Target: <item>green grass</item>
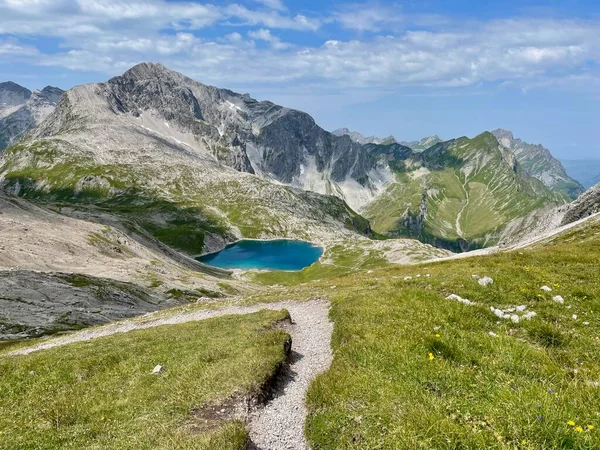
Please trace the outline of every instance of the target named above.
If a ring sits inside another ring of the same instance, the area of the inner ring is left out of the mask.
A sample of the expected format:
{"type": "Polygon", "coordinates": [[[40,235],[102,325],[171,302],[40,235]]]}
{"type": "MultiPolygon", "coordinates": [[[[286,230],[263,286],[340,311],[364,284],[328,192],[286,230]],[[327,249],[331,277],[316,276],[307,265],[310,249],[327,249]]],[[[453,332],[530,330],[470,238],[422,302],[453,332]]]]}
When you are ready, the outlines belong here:
{"type": "Polygon", "coordinates": [[[600,411],[600,354],[597,350],[600,331],[600,275],[600,220],[590,226],[565,233],[550,244],[535,249],[412,267],[382,269],[368,275],[364,273],[328,279],[322,285],[336,285],[331,316],[336,325],[333,338],[334,360],[332,368],[313,383],[308,396],[309,417],[306,430],[314,449],[477,449],[482,448],[519,449],[600,448],[600,411]],[[506,308],[523,304],[539,315],[531,320],[517,323],[496,318],[489,307],[506,308]],[[472,274],[492,276],[495,284],[484,288],[471,278],[472,274]],[[477,302],[470,306],[444,299],[451,293],[477,302]],[[571,420],[585,429],[580,433],[566,422],[571,420]],[[564,296],[565,305],[552,301],[554,295],[564,296]],[[539,289],[543,285],[552,286],[553,292],[545,293],[539,289]],[[595,426],[594,431],[584,431],[588,424],[595,426]],[[405,282],[407,274],[414,278],[405,282]]]}
{"type": "Polygon", "coordinates": [[[221,401],[237,394],[257,393],[285,358],[283,344],[288,338],[287,333],[272,326],[287,316],[287,312],[264,311],[244,316],[230,316],[192,323],[164,326],[101,338],[89,342],[73,344],[18,357],[0,357],[0,449],[74,448],[101,449],[191,448],[220,449],[245,449],[247,434],[242,424],[234,422],[208,432],[196,432],[193,412],[206,405],[221,401]],[[158,376],[150,374],[156,364],[164,365],[166,371],[158,376]]]}

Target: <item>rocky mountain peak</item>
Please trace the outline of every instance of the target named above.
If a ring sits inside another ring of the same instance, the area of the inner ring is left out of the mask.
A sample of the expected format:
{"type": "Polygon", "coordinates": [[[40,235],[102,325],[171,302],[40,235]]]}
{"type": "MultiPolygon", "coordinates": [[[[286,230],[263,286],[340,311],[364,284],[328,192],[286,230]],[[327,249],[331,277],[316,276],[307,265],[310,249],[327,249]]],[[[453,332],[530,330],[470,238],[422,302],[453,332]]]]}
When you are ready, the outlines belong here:
{"type": "Polygon", "coordinates": [[[568,176],[566,171],[562,164],[556,159],[553,156],[549,150],[539,144],[531,144],[515,137],[511,131],[503,129],[497,129],[491,132],[502,146],[506,149],[514,153],[516,159],[520,165],[527,173],[543,182],[547,187],[557,190],[570,199],[575,199],[584,189],[580,183],[568,176]]]}
{"type": "Polygon", "coordinates": [[[16,106],[25,103],[31,96],[32,92],[28,89],[21,86],[11,81],[9,81],[0,83],[0,109],[5,107],[16,106]]]}

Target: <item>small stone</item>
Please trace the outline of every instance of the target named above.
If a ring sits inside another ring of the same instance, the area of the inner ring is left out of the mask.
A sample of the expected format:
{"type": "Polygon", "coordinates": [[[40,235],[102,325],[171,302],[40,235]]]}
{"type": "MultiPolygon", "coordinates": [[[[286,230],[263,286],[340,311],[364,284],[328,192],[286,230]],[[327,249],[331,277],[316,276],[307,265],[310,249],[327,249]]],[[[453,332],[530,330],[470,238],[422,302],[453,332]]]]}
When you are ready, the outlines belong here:
{"type": "Polygon", "coordinates": [[[589,322],[585,321],[587,322],[583,322],[583,325],[588,326],[589,324],[589,322]]]}
{"type": "Polygon", "coordinates": [[[562,304],[564,303],[564,298],[562,296],[558,295],[552,298],[553,301],[557,303],[562,304]]]}
{"type": "Polygon", "coordinates": [[[479,280],[480,278],[480,276],[476,274],[473,274],[472,277],[473,280],[479,280]]]}
{"type": "Polygon", "coordinates": [[[495,332],[491,331],[490,330],[489,335],[492,337],[497,337],[497,334],[495,332]]]}
{"type": "Polygon", "coordinates": [[[494,282],[492,278],[486,276],[486,277],[481,278],[477,281],[480,285],[485,287],[493,283],[494,282]]]}
{"type": "Polygon", "coordinates": [[[164,372],[164,367],[160,365],[156,365],[152,372],[154,374],[159,374],[163,372],[164,372]]]}
{"type": "Polygon", "coordinates": [[[515,314],[515,315],[510,316],[511,321],[514,323],[519,323],[520,319],[518,315],[515,314]]]}
{"type": "Polygon", "coordinates": [[[542,286],[540,289],[546,292],[550,292],[553,290],[550,287],[546,286],[542,286]]]}
{"type": "Polygon", "coordinates": [[[407,276],[403,279],[406,281],[412,280],[412,277],[411,276],[407,276]]]}
{"type": "Polygon", "coordinates": [[[572,317],[573,320],[577,320],[578,316],[575,314],[573,314],[572,317]]]}

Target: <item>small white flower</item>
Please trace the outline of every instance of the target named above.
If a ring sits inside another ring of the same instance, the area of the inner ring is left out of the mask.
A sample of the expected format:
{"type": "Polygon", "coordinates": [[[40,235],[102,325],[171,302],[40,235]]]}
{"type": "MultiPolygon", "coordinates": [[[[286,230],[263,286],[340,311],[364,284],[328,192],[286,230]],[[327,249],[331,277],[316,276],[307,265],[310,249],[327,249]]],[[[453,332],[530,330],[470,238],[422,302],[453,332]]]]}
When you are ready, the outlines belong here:
{"type": "Polygon", "coordinates": [[[417,273],[416,278],[420,278],[421,276],[422,275],[418,274],[417,273]]]}

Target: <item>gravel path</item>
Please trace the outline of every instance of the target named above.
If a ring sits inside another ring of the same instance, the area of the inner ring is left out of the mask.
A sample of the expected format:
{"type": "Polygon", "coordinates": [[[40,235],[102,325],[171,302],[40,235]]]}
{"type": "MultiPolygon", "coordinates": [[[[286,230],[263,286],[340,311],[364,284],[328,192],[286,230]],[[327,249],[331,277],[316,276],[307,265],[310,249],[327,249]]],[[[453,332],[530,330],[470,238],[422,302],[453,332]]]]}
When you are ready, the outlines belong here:
{"type": "Polygon", "coordinates": [[[249,430],[252,443],[249,449],[262,450],[278,450],[282,449],[304,450],[309,448],[304,436],[304,428],[307,412],[304,401],[310,382],[320,373],[326,370],[332,362],[332,356],[330,344],[333,325],[328,318],[329,305],[324,301],[312,301],[304,303],[293,303],[286,306],[292,317],[293,324],[288,330],[292,338],[292,358],[287,377],[278,395],[263,408],[256,410],[250,417],[249,430]]]}
{"type": "Polygon", "coordinates": [[[276,396],[264,406],[253,411],[248,418],[248,425],[251,441],[250,449],[259,450],[305,450],[310,449],[304,437],[304,428],[307,412],[304,401],[309,384],[318,374],[326,370],[332,362],[331,339],[333,324],[328,320],[329,304],[326,300],[313,300],[306,302],[287,301],[243,307],[234,306],[218,310],[205,310],[159,318],[142,323],[126,321],[90,330],[86,330],[8,353],[4,356],[19,355],[26,355],[36,351],[94,339],[105,336],[170,324],[176,324],[233,314],[247,314],[264,309],[275,310],[288,309],[292,319],[292,325],[285,327],[292,338],[292,350],[291,361],[284,380],[276,396]]]}

